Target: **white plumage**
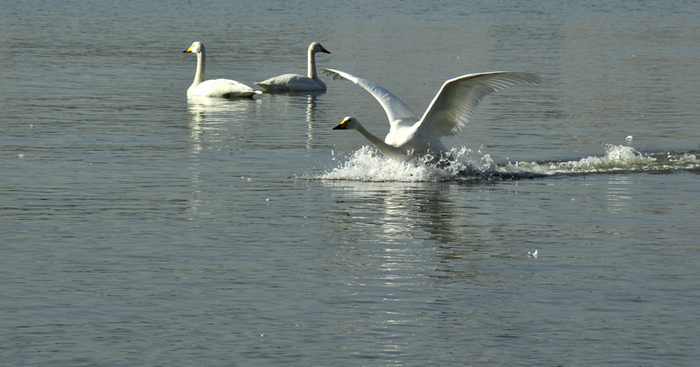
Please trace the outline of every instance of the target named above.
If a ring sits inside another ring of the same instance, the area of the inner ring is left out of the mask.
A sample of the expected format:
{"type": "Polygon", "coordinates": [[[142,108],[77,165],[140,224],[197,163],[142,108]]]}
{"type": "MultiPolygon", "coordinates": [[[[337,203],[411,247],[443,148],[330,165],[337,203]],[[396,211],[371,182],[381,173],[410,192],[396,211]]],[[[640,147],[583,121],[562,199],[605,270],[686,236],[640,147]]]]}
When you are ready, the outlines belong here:
{"type": "Polygon", "coordinates": [[[347,116],[335,129],[355,129],[374,145],[384,155],[395,158],[416,155],[423,155],[429,152],[443,153],[448,151],[440,140],[441,137],[455,134],[468,122],[473,112],[481,100],[489,94],[515,84],[526,82],[539,83],[541,79],[534,74],[522,72],[511,72],[503,71],[464,75],[445,82],[420,119],[403,101],[384,88],[372,82],[339,70],[322,69],[334,79],[342,78],[353,82],[371,93],[384,108],[390,124],[390,131],[383,141],[368,131],[353,117],[347,116]]]}
{"type": "Polygon", "coordinates": [[[250,97],[259,92],[257,92],[250,87],[237,81],[229,79],[216,79],[204,81],[205,67],[205,46],[200,42],[195,42],[186,50],[182,53],[193,53],[197,55],[197,68],[193,83],[187,90],[188,97],[218,97],[227,98],[250,97]]]}
{"type": "Polygon", "coordinates": [[[317,74],[315,62],[315,54],[321,52],[330,54],[330,51],[326,50],[319,42],[312,42],[308,49],[308,61],[307,76],[296,74],[285,74],[271,78],[255,84],[261,87],[264,92],[272,93],[277,92],[292,92],[315,91],[326,91],[326,86],[320,79],[317,74]]]}

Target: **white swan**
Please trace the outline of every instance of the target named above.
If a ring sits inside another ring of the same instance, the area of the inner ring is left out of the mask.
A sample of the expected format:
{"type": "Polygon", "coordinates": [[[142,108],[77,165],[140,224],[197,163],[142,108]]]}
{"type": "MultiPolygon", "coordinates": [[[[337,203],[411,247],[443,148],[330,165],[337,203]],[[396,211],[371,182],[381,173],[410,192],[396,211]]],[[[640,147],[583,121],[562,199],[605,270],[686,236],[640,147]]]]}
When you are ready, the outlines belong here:
{"type": "Polygon", "coordinates": [[[308,49],[308,71],[307,76],[296,74],[285,74],[271,78],[255,84],[261,87],[264,92],[286,92],[309,91],[326,91],[326,85],[320,79],[317,74],[315,62],[315,54],[321,52],[330,54],[331,52],[327,50],[318,42],[312,42],[308,49]]]}
{"type": "Polygon", "coordinates": [[[193,83],[187,90],[188,97],[221,97],[225,98],[250,97],[258,93],[250,87],[237,81],[229,79],[217,79],[204,81],[205,67],[205,46],[200,42],[195,42],[186,50],[182,53],[195,53],[197,56],[197,68],[193,83]]]}
{"type": "Polygon", "coordinates": [[[534,74],[522,72],[509,72],[503,71],[464,75],[445,82],[421,118],[414,114],[406,104],[386,89],[374,83],[342,71],[331,69],[323,69],[333,80],[343,78],[353,82],[371,93],[383,107],[389,119],[390,131],[383,141],[368,131],[353,117],[347,117],[333,129],[355,129],[374,145],[385,156],[399,158],[425,154],[429,152],[442,154],[448,151],[439,139],[443,136],[454,135],[467,123],[479,102],[488,94],[522,82],[540,83],[540,78],[534,74]]]}

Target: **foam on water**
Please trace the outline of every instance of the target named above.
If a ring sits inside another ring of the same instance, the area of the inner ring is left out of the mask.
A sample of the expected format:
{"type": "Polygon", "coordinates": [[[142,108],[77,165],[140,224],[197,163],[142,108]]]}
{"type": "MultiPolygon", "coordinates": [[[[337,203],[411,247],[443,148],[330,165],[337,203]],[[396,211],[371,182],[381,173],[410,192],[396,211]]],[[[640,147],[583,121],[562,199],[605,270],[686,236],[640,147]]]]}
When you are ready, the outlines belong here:
{"type": "Polygon", "coordinates": [[[471,150],[464,148],[457,150],[453,149],[451,153],[453,160],[448,164],[442,160],[438,160],[438,164],[434,164],[435,158],[428,156],[404,161],[385,157],[370,146],[364,146],[338,167],[323,174],[318,178],[330,180],[381,181],[399,181],[406,182],[439,181],[451,180],[470,177],[479,177],[492,172],[497,173],[497,167],[488,155],[474,154],[471,150]]]}
{"type": "Polygon", "coordinates": [[[643,169],[654,164],[656,158],[649,156],[644,156],[632,147],[619,145],[610,145],[606,147],[606,153],[603,157],[591,156],[575,161],[553,162],[520,162],[513,164],[513,168],[539,173],[546,175],[561,174],[588,173],[619,171],[631,171],[643,169]]]}
{"type": "Polygon", "coordinates": [[[622,172],[686,170],[700,170],[700,159],[692,152],[680,153],[643,154],[631,147],[620,145],[608,145],[603,157],[592,156],[573,161],[529,162],[518,162],[501,165],[496,164],[489,155],[466,148],[453,148],[450,153],[451,161],[439,160],[436,165],[434,157],[425,157],[402,161],[385,157],[369,146],[365,146],[353,154],[339,166],[324,173],[317,178],[327,180],[423,182],[428,181],[486,181],[510,179],[517,179],[563,175],[622,172]]]}
{"type": "Polygon", "coordinates": [[[617,145],[607,145],[604,157],[591,156],[575,161],[551,162],[519,162],[507,165],[510,170],[520,170],[547,175],[560,175],[619,172],[655,171],[694,170],[700,169],[700,160],[693,152],[677,153],[672,152],[644,154],[629,146],[617,145]]]}

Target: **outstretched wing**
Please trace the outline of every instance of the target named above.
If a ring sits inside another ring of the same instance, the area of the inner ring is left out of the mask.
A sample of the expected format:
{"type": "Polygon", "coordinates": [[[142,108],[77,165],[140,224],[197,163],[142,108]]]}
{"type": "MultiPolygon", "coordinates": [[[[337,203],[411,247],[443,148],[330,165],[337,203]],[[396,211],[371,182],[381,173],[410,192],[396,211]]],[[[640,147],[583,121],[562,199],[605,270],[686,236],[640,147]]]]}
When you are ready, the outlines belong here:
{"type": "Polygon", "coordinates": [[[417,115],[401,100],[386,89],[379,85],[365,79],[360,78],[345,72],[333,69],[321,69],[334,80],[340,79],[340,78],[348,80],[362,87],[374,96],[384,109],[387,115],[390,124],[392,124],[399,119],[410,119],[417,122],[417,115]]]}
{"type": "Polygon", "coordinates": [[[465,75],[446,81],[432,101],[422,118],[417,131],[420,135],[438,137],[454,134],[467,124],[473,112],[482,99],[489,94],[519,83],[540,83],[540,78],[536,75],[531,73],[498,71],[500,72],[493,72],[465,75]]]}

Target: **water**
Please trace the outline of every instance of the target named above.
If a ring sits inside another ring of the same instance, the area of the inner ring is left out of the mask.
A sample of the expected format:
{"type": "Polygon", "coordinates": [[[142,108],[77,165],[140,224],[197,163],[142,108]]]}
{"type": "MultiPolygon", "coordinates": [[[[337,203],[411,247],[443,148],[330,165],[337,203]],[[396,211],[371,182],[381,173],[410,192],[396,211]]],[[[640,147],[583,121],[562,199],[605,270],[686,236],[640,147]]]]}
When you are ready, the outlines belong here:
{"type": "Polygon", "coordinates": [[[24,1],[3,3],[0,26],[4,52],[0,57],[0,103],[3,134],[0,140],[0,351],[3,365],[60,366],[98,365],[236,366],[567,365],[694,365],[698,358],[698,251],[700,96],[698,4],[680,1],[665,4],[619,1],[606,3],[516,2],[380,2],[323,5],[312,2],[108,2],[24,1]],[[305,71],[305,48],[316,39],[333,53],[317,57],[319,66],[344,70],[384,85],[420,114],[445,79],[471,72],[507,70],[538,72],[542,85],[518,85],[485,98],[464,132],[444,140],[465,170],[438,169],[418,162],[394,162],[376,154],[359,134],[331,130],[345,115],[354,115],[379,137],[388,131],[384,112],[368,93],[347,81],[328,81],[328,93],[316,95],[263,95],[249,101],[187,101],[184,94],[194,75],[195,58],[181,52],[197,39],[208,47],[207,78],[229,77],[250,84],[281,73],[305,71]]]}

